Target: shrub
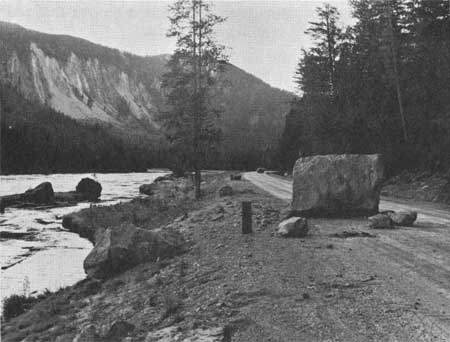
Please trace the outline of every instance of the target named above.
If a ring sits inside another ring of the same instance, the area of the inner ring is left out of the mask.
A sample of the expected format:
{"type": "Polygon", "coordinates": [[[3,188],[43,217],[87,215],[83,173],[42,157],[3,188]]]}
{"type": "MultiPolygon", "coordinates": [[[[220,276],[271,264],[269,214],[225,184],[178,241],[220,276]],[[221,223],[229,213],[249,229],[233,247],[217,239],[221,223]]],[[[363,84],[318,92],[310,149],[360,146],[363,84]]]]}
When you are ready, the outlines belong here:
{"type": "Polygon", "coordinates": [[[4,299],[3,304],[3,317],[5,321],[7,321],[22,314],[35,303],[38,299],[35,297],[26,296],[22,295],[12,295],[4,299]]]}

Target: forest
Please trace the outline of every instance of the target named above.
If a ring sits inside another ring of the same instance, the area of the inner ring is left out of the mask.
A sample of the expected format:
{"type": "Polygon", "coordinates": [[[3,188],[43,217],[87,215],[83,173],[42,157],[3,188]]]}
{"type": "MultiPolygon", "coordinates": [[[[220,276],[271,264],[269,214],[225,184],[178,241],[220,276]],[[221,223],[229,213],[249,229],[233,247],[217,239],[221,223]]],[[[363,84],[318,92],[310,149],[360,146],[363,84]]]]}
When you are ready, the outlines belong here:
{"type": "Polygon", "coordinates": [[[302,50],[295,74],[295,81],[301,96],[293,100],[280,145],[280,164],[288,171],[299,156],[334,153],[383,153],[389,176],[404,170],[414,171],[447,172],[450,167],[450,2],[446,0],[391,0],[385,1],[355,0],[351,3],[354,24],[347,28],[339,24],[339,11],[333,6],[325,5],[317,9],[317,20],[311,23],[306,32],[314,42],[313,48],[302,50]]]}

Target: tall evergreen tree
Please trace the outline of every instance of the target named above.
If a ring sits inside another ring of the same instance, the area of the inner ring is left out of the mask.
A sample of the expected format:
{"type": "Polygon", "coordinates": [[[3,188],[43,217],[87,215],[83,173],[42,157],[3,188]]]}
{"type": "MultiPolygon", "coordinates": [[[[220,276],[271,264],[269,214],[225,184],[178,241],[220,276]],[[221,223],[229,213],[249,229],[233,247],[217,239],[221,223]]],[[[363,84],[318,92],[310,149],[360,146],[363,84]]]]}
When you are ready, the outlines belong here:
{"type": "Polygon", "coordinates": [[[315,41],[314,48],[303,51],[296,74],[297,82],[302,93],[302,99],[294,103],[286,121],[286,127],[282,141],[283,154],[289,156],[291,165],[296,156],[295,149],[306,150],[306,153],[383,153],[390,173],[406,169],[448,170],[450,166],[450,78],[450,1],[443,0],[351,0],[355,25],[346,29],[342,39],[337,39],[345,30],[337,31],[335,49],[328,49],[327,38],[327,19],[326,6],[318,10],[321,19],[308,30],[315,41]],[[337,57],[332,64],[326,59],[334,55],[329,51],[337,51],[337,57]]]}
{"type": "Polygon", "coordinates": [[[162,123],[176,159],[176,167],[194,171],[195,194],[196,198],[200,198],[201,170],[207,157],[218,143],[220,139],[220,131],[216,125],[215,118],[218,114],[218,110],[212,106],[213,87],[217,75],[226,59],[223,46],[218,44],[214,38],[214,27],[225,19],[212,13],[210,5],[201,0],[178,0],[170,8],[170,28],[167,36],[176,38],[176,48],[167,65],[168,71],[163,78],[163,86],[166,92],[168,108],[161,118],[162,123]]]}

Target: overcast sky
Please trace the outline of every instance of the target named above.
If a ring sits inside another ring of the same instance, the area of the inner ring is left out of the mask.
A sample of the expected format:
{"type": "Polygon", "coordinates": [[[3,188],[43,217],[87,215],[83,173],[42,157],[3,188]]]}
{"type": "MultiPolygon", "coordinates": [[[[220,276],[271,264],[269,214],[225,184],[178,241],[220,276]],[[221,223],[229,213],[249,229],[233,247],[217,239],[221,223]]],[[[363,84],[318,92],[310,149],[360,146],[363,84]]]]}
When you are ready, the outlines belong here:
{"type": "MultiPolygon", "coordinates": [[[[174,40],[165,36],[168,26],[168,1],[159,0],[135,1],[76,1],[60,0],[56,1],[10,0],[0,0],[0,20],[14,22],[31,29],[48,33],[73,35],[104,45],[142,55],[152,55],[170,53],[174,48],[174,40]]],[[[309,1],[297,0],[293,1],[275,0],[269,1],[253,0],[239,1],[212,1],[215,13],[227,17],[227,21],[217,28],[217,40],[229,48],[228,53],[232,63],[259,77],[273,86],[294,92],[293,75],[301,48],[307,48],[312,43],[304,33],[308,26],[309,21],[315,20],[315,8],[325,1],[309,1]]],[[[346,24],[351,22],[350,8],[347,0],[328,1],[338,8],[341,14],[341,23],[346,24]]]]}

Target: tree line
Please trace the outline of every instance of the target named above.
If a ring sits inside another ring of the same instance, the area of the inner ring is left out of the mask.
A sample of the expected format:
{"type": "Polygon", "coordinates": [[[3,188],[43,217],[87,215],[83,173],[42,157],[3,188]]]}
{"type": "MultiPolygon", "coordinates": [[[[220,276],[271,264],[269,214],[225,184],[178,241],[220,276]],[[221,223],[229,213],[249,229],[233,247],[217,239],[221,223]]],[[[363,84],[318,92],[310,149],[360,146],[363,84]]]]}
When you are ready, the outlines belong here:
{"type": "Polygon", "coordinates": [[[290,169],[299,155],[335,153],[383,153],[390,175],[405,169],[412,170],[447,171],[450,167],[450,3],[446,0],[351,0],[352,12],[355,22],[352,26],[344,27],[339,24],[339,11],[329,4],[317,8],[317,21],[311,23],[306,33],[313,39],[313,48],[302,50],[295,74],[295,81],[302,96],[292,102],[280,146],[281,163],[285,169],[290,169]]]}

